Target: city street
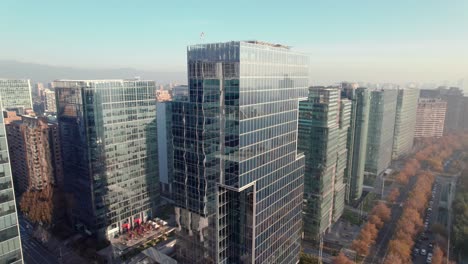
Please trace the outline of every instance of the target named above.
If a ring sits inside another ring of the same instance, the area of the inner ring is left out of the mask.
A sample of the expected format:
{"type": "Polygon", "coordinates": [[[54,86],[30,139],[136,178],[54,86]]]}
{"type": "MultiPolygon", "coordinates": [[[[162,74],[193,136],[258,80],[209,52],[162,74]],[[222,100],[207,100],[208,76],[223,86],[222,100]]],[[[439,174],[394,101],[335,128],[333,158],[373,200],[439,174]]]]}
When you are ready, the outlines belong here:
{"type": "Polygon", "coordinates": [[[432,253],[434,249],[428,246],[431,244],[435,247],[436,243],[435,242],[435,235],[430,230],[431,226],[439,222],[444,227],[446,223],[438,221],[441,219],[439,213],[442,191],[445,188],[450,184],[451,178],[446,177],[442,177],[438,176],[436,180],[435,196],[433,200],[433,205],[431,206],[432,210],[432,213],[429,218],[429,231],[425,232],[425,236],[419,236],[422,238],[427,236],[427,240],[423,239],[417,242],[413,250],[413,263],[418,264],[428,263],[427,260],[427,255],[425,256],[421,255],[421,251],[422,249],[426,250],[426,254],[432,253]],[[419,254],[415,254],[415,249],[419,250],[419,254]]]}
{"type": "Polygon", "coordinates": [[[18,214],[19,219],[21,239],[23,253],[24,263],[27,264],[58,264],[59,262],[55,256],[42,244],[32,237],[31,230],[27,228],[27,224],[25,220],[18,214]]]}
{"type": "Polygon", "coordinates": [[[413,186],[416,181],[416,177],[412,177],[407,185],[403,189],[402,187],[401,193],[398,199],[395,203],[391,208],[391,219],[384,225],[382,229],[379,233],[375,244],[371,247],[369,256],[368,254],[362,263],[365,263],[371,264],[376,263],[382,263],[387,251],[388,244],[392,237],[397,223],[403,211],[403,207],[400,207],[400,203],[403,203],[407,198],[409,192],[413,186]]]}
{"type": "MultiPolygon", "coordinates": [[[[428,256],[426,255],[431,254],[432,256],[433,249],[429,245],[435,246],[434,238],[435,239],[434,234],[430,231],[431,226],[437,222],[439,204],[441,192],[440,193],[441,187],[440,182],[436,180],[435,197],[430,201],[433,201],[433,205],[428,205],[432,210],[430,217],[429,215],[428,227],[427,231],[424,231],[419,237],[413,249],[413,262],[416,263],[422,263],[420,264],[426,263],[428,256]],[[415,251],[419,252],[417,255],[415,251]],[[423,250],[426,253],[422,253],[423,250]]],[[[428,211],[426,209],[426,214],[424,217],[423,222],[425,222],[425,218],[428,216],[427,213],[428,211]]]]}

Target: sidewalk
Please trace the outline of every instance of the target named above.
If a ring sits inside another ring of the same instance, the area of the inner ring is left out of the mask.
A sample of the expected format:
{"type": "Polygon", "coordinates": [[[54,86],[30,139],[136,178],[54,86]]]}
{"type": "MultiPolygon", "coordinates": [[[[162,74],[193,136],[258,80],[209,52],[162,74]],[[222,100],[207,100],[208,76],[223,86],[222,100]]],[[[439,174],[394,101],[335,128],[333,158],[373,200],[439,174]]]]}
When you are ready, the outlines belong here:
{"type": "Polygon", "coordinates": [[[61,263],[72,264],[78,264],[87,263],[90,261],[78,255],[73,249],[72,250],[71,245],[69,245],[65,246],[65,244],[66,240],[60,240],[52,235],[51,233],[49,239],[49,240],[43,244],[50,250],[50,251],[56,255],[61,263]]]}

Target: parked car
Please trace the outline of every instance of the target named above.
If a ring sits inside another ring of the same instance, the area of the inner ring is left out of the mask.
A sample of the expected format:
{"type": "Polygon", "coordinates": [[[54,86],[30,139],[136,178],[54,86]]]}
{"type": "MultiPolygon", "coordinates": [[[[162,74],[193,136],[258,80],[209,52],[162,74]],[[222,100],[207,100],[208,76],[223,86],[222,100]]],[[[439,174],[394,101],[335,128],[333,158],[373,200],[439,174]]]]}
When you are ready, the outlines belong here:
{"type": "Polygon", "coordinates": [[[426,256],[427,255],[427,251],[425,249],[421,249],[420,253],[422,256],[426,256]]]}
{"type": "Polygon", "coordinates": [[[426,260],[426,263],[432,263],[432,255],[433,254],[429,253],[426,260]]]}

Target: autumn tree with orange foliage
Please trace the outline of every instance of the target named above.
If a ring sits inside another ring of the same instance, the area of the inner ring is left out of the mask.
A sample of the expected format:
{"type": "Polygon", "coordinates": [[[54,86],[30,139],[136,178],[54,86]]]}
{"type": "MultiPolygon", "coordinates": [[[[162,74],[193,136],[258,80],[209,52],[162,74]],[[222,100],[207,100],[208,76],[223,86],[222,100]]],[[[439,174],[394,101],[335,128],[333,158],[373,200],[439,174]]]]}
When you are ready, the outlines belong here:
{"type": "Polygon", "coordinates": [[[376,215],[372,215],[368,217],[368,222],[375,225],[378,229],[382,228],[384,224],[384,223],[381,219],[381,218],[376,215]]]}
{"type": "Polygon", "coordinates": [[[400,192],[398,188],[393,188],[390,192],[387,197],[387,201],[391,203],[394,203],[396,201],[400,194],[400,192]]]}
{"type": "Polygon", "coordinates": [[[383,221],[385,222],[389,220],[390,220],[391,215],[391,211],[389,207],[384,203],[382,202],[378,202],[374,207],[371,212],[371,214],[376,215],[383,221]]]}
{"type": "Polygon", "coordinates": [[[414,159],[414,158],[406,162],[404,168],[401,170],[396,178],[397,182],[401,184],[406,184],[409,182],[409,178],[414,176],[420,168],[420,163],[418,159],[414,159]]]}
{"type": "Polygon", "coordinates": [[[353,240],[351,247],[352,249],[356,251],[357,254],[361,256],[365,256],[369,254],[369,247],[371,244],[371,243],[360,239],[360,238],[353,240]]]}
{"type": "Polygon", "coordinates": [[[24,193],[21,198],[20,203],[20,210],[25,213],[27,217],[31,222],[35,223],[50,224],[52,221],[54,207],[53,204],[53,186],[46,186],[43,190],[37,191],[29,190],[24,193]]]}
{"type": "Polygon", "coordinates": [[[400,260],[404,263],[408,263],[410,259],[411,251],[412,246],[413,248],[414,242],[412,244],[411,241],[391,240],[389,243],[388,247],[390,254],[391,254],[400,258],[400,260]]]}
{"type": "Polygon", "coordinates": [[[364,256],[369,254],[369,247],[374,244],[376,239],[378,235],[379,229],[383,228],[384,222],[389,220],[391,215],[391,211],[389,207],[383,202],[379,202],[374,206],[369,215],[367,223],[362,228],[360,233],[356,239],[352,243],[351,248],[356,251],[359,255],[364,256]]]}
{"type": "Polygon", "coordinates": [[[343,252],[340,252],[337,256],[333,258],[333,264],[354,264],[355,262],[350,260],[350,259],[343,254],[343,252]]]}
{"type": "Polygon", "coordinates": [[[441,264],[443,263],[444,255],[443,251],[441,250],[439,246],[434,247],[432,263],[435,264],[441,264]]]}
{"type": "Polygon", "coordinates": [[[403,211],[401,216],[397,223],[394,235],[392,239],[389,243],[388,250],[389,256],[392,255],[391,260],[386,259],[384,263],[410,263],[411,257],[411,249],[414,245],[414,240],[419,232],[422,230],[423,222],[421,217],[427,205],[431,193],[432,185],[435,179],[431,173],[421,172],[416,176],[418,177],[412,190],[409,194],[408,199],[405,203],[403,211]]]}
{"type": "Polygon", "coordinates": [[[402,260],[397,256],[392,254],[388,255],[385,259],[385,260],[384,264],[403,264],[402,260]]]}
{"type": "MultiPolygon", "coordinates": [[[[412,177],[417,177],[413,190],[409,193],[408,198],[404,205],[403,213],[397,223],[396,229],[388,248],[389,252],[385,260],[387,264],[409,263],[411,259],[411,249],[414,244],[414,240],[423,227],[422,215],[427,207],[435,177],[429,172],[420,170],[429,168],[438,171],[443,171],[443,162],[452,155],[454,151],[462,147],[468,147],[468,134],[464,135],[456,135],[446,136],[440,139],[424,139],[416,144],[419,151],[410,159],[405,164],[403,168],[396,177],[396,181],[402,185],[406,185],[412,177]],[[459,142],[467,142],[462,144],[459,142]]],[[[359,255],[363,256],[369,254],[369,248],[375,241],[378,231],[391,217],[391,210],[385,203],[379,202],[372,210],[368,217],[368,222],[362,229],[357,239],[352,242],[352,247],[359,255]]],[[[393,188],[387,198],[388,203],[394,203],[400,195],[398,188],[393,188]]]]}

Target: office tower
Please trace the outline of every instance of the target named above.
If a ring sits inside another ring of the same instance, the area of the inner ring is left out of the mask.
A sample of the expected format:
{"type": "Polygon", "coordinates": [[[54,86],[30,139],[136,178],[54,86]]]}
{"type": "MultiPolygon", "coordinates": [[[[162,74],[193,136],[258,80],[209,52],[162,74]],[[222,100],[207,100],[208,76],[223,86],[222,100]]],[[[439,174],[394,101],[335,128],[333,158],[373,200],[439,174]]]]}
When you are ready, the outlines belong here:
{"type": "Polygon", "coordinates": [[[304,239],[309,240],[316,240],[328,230],[331,226],[341,215],[344,209],[345,187],[343,183],[343,179],[347,156],[346,145],[348,128],[349,128],[351,106],[349,100],[345,99],[342,105],[339,88],[327,87],[310,87],[308,99],[299,103],[299,126],[298,145],[299,150],[304,152],[305,156],[304,191],[304,239]]]}
{"type": "Polygon", "coordinates": [[[57,100],[58,118],[63,161],[65,191],[71,195],[73,226],[87,233],[91,232],[100,239],[113,237],[120,232],[154,216],[153,211],[158,201],[158,188],[159,184],[158,173],[155,84],[153,81],[132,80],[60,80],[54,82],[57,100]]]}
{"type": "Polygon", "coordinates": [[[55,92],[51,90],[47,89],[44,91],[45,103],[45,112],[48,113],[57,113],[56,106],[55,92]]]}
{"type": "Polygon", "coordinates": [[[297,151],[298,99],[307,97],[308,69],[308,57],[294,52],[285,46],[253,41],[195,45],[188,48],[189,102],[173,102],[174,182],[174,198],[176,206],[176,218],[181,245],[178,257],[184,262],[203,263],[298,263],[301,240],[303,189],[304,156],[297,151]]]}
{"type": "Polygon", "coordinates": [[[443,137],[445,117],[447,109],[447,102],[440,99],[420,98],[418,103],[415,132],[415,138],[432,137],[443,137]]]}
{"type": "Polygon", "coordinates": [[[44,90],[44,84],[40,82],[34,84],[34,89],[32,90],[32,94],[35,96],[41,97],[44,90]]]}
{"type": "Polygon", "coordinates": [[[467,131],[468,129],[468,98],[466,95],[463,99],[462,109],[461,120],[460,119],[461,124],[460,126],[462,131],[467,131]]]}
{"type": "MultiPolygon", "coordinates": [[[[18,219],[16,207],[15,194],[14,192],[12,179],[6,132],[3,115],[0,115],[0,190],[2,194],[0,202],[0,224],[1,228],[0,233],[0,263],[12,263],[17,264],[22,263],[22,255],[18,219]]],[[[1,105],[1,99],[0,101],[0,107],[1,105]]]]}
{"type": "Polygon", "coordinates": [[[345,171],[346,195],[346,201],[350,203],[360,198],[362,194],[366,156],[368,124],[369,119],[370,99],[370,95],[367,88],[359,87],[355,84],[349,83],[342,83],[342,98],[348,98],[351,102],[351,108],[350,125],[348,131],[347,147],[348,151],[347,165],[345,171]]]}
{"type": "Polygon", "coordinates": [[[365,171],[368,176],[372,179],[381,174],[391,164],[392,157],[396,110],[398,93],[397,89],[382,89],[380,90],[375,90],[371,92],[370,109],[368,131],[367,147],[365,171]]]}
{"type": "Polygon", "coordinates": [[[182,101],[188,100],[188,86],[186,85],[180,85],[172,88],[172,94],[173,100],[182,101]]]}
{"type": "Polygon", "coordinates": [[[10,108],[20,107],[27,108],[33,108],[31,90],[31,85],[29,80],[20,80],[0,79],[0,96],[2,99],[3,109],[10,108]]]}
{"type": "Polygon", "coordinates": [[[420,98],[430,98],[435,99],[439,98],[440,100],[441,94],[441,90],[439,89],[420,89],[420,98]]]}
{"type": "Polygon", "coordinates": [[[159,168],[159,172],[160,190],[162,197],[172,201],[173,165],[174,167],[173,160],[172,135],[172,101],[165,101],[163,102],[157,102],[157,126],[158,148],[159,168]]]}
{"type": "Polygon", "coordinates": [[[404,89],[399,89],[398,93],[395,124],[394,135],[393,149],[392,158],[395,159],[410,154],[413,146],[415,125],[416,125],[416,116],[419,94],[419,90],[412,88],[408,88],[404,89]]]}
{"type": "Polygon", "coordinates": [[[351,122],[351,108],[352,106],[351,101],[345,98],[341,98],[340,101],[339,129],[339,136],[337,152],[337,161],[335,181],[334,207],[333,212],[333,221],[336,222],[342,215],[344,210],[346,198],[346,188],[345,173],[348,162],[348,135],[351,122]]]}
{"type": "Polygon", "coordinates": [[[21,115],[17,115],[19,114],[15,111],[10,109],[11,110],[3,110],[3,122],[6,126],[15,121],[21,121],[21,115]]]}
{"type": "Polygon", "coordinates": [[[172,99],[171,96],[167,90],[160,89],[156,91],[156,97],[158,102],[162,102],[169,101],[172,99]]]}
{"type": "Polygon", "coordinates": [[[444,133],[458,132],[463,130],[462,119],[463,121],[463,107],[464,101],[463,92],[460,88],[456,87],[447,87],[443,86],[433,90],[427,89],[421,90],[420,95],[421,98],[425,98],[440,99],[444,100],[447,104],[444,126],[444,133]]]}
{"type": "Polygon", "coordinates": [[[463,104],[464,100],[463,96],[463,92],[460,88],[456,87],[451,87],[446,89],[445,95],[444,93],[441,98],[447,102],[447,107],[444,125],[444,132],[445,134],[453,132],[458,132],[462,130],[462,123],[461,123],[463,111],[463,104]]]}
{"type": "Polygon", "coordinates": [[[61,155],[59,147],[58,125],[55,123],[49,123],[47,118],[23,115],[20,120],[14,121],[6,125],[7,135],[11,160],[11,167],[16,191],[20,194],[28,190],[39,191],[62,182],[63,176],[61,155]]]}

